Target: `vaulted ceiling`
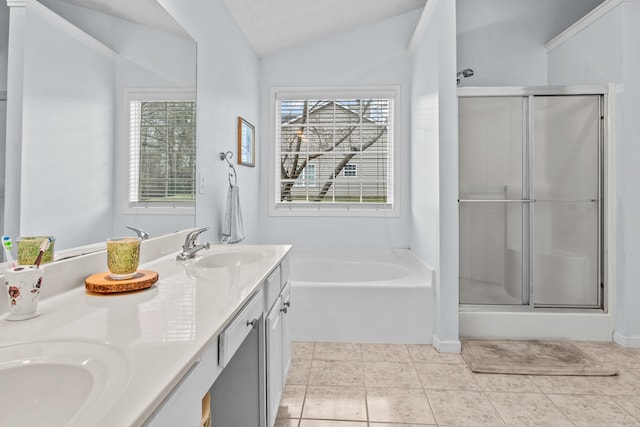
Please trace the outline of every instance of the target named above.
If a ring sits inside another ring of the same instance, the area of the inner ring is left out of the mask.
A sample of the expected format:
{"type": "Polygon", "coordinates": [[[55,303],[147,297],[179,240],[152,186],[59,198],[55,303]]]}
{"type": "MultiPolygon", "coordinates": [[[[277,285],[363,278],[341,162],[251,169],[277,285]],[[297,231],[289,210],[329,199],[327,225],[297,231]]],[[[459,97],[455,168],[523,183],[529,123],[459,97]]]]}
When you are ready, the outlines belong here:
{"type": "Polygon", "coordinates": [[[225,0],[226,4],[251,45],[259,56],[266,56],[293,47],[298,46],[364,25],[424,7],[426,0],[225,0]]]}
{"type": "MultiPolygon", "coordinates": [[[[225,0],[226,5],[251,45],[259,56],[265,56],[292,47],[297,46],[376,21],[392,17],[413,10],[424,7],[426,0],[225,0]]],[[[62,0],[70,3],[156,28],[176,32],[177,24],[155,0],[62,0]]]]}
{"type": "MultiPolygon", "coordinates": [[[[422,9],[428,0],[224,0],[238,25],[258,55],[263,57],[343,32],[380,20],[390,18],[417,9],[422,9]]],[[[528,31],[539,31],[541,38],[547,42],[551,33],[567,27],[602,0],[547,0],[543,1],[519,0],[457,0],[460,6],[478,8],[479,14],[485,17],[492,12],[483,9],[488,5],[493,8],[516,10],[521,14],[532,14],[530,21],[537,22],[528,31]],[[541,3],[532,13],[528,12],[533,3],[541,3]]],[[[156,0],[61,0],[66,2],[167,31],[184,34],[183,30],[156,0]]],[[[472,24],[459,21],[460,31],[472,24]]]]}

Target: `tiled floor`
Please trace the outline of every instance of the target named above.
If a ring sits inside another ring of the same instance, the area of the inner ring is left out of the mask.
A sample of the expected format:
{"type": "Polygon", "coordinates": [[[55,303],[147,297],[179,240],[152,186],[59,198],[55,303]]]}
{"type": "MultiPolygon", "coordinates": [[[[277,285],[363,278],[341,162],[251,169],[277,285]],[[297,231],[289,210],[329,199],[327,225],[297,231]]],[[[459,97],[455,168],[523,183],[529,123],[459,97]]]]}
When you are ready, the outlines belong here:
{"type": "Polygon", "coordinates": [[[619,369],[619,375],[612,377],[575,377],[474,374],[465,365],[459,354],[439,354],[429,345],[397,345],[325,343],[299,343],[294,343],[293,358],[278,416],[276,427],[414,427],[430,425],[461,426],[640,426],[640,349],[627,349],[611,343],[575,342],[576,346],[600,362],[619,369]]]}

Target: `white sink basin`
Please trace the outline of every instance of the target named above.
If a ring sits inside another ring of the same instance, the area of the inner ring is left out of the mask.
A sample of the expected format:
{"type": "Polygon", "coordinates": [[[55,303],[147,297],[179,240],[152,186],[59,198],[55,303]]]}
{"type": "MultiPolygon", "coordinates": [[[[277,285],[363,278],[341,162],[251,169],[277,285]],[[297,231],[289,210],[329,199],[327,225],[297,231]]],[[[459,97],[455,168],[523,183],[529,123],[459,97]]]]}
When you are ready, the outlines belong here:
{"type": "Polygon", "coordinates": [[[264,258],[264,254],[261,252],[253,250],[246,250],[242,251],[238,251],[224,252],[208,254],[195,261],[195,267],[204,268],[217,268],[236,267],[257,262],[264,258]]]}
{"type": "Polygon", "coordinates": [[[130,367],[126,356],[111,346],[99,342],[74,340],[51,340],[0,346],[0,410],[3,425],[18,426],[33,426],[37,425],[58,426],[91,425],[109,409],[109,402],[113,402],[126,385],[130,374],[130,367]]]}

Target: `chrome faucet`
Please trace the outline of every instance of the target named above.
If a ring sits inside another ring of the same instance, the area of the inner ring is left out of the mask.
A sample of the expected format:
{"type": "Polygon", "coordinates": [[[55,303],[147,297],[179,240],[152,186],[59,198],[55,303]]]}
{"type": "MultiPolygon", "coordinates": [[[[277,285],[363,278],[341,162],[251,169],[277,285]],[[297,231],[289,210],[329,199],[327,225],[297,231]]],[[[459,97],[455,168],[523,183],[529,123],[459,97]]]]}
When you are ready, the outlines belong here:
{"type": "Polygon", "coordinates": [[[126,226],[126,228],[133,230],[138,236],[140,238],[143,240],[147,239],[151,236],[147,232],[139,228],[131,226],[126,226]]]}
{"type": "Polygon", "coordinates": [[[204,249],[209,249],[211,245],[210,241],[196,246],[196,240],[199,235],[205,231],[209,230],[209,227],[205,227],[191,232],[186,236],[184,245],[183,246],[182,252],[177,255],[176,260],[186,260],[195,257],[196,253],[204,249]]]}

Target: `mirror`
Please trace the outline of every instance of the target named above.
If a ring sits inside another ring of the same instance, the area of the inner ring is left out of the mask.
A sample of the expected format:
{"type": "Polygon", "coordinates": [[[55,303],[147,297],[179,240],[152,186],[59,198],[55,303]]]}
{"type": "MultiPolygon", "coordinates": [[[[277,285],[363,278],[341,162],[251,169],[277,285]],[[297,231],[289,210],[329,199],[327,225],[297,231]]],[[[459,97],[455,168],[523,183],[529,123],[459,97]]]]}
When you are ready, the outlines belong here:
{"type": "MultiPolygon", "coordinates": [[[[56,251],[104,242],[107,237],[135,235],[126,225],[142,228],[153,236],[195,227],[195,207],[164,207],[159,214],[151,207],[129,208],[129,107],[125,102],[125,89],[165,89],[196,92],[196,45],[155,0],[136,1],[135,7],[122,2],[124,7],[144,9],[144,20],[127,10],[118,10],[106,0],[41,0],[27,5],[27,19],[17,22],[23,27],[24,63],[7,63],[9,75],[22,75],[22,81],[8,80],[8,87],[22,86],[22,99],[9,98],[7,104],[7,168],[5,186],[4,231],[15,240],[19,235],[52,235],[56,237],[56,251]]],[[[10,52],[14,41],[0,37],[0,42],[8,44],[10,52]]],[[[0,10],[0,18],[9,10],[0,10]]]]}

